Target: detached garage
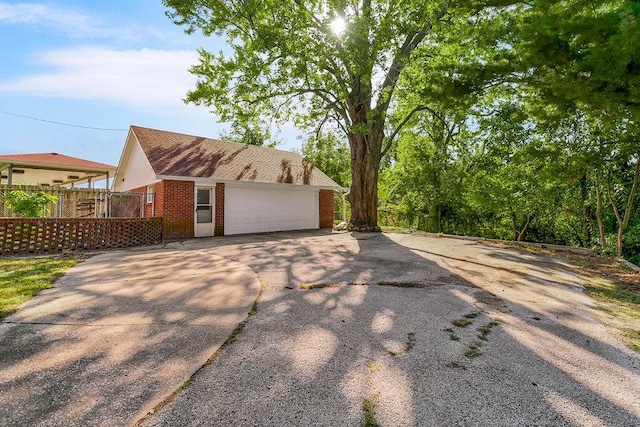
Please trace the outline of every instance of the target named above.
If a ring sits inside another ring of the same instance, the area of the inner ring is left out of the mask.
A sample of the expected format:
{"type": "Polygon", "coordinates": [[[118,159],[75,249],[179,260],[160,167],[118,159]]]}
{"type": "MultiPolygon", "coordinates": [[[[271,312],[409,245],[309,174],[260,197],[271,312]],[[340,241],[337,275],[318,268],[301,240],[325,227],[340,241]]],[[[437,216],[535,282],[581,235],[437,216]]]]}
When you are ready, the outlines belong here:
{"type": "Polygon", "coordinates": [[[140,127],[131,126],[115,176],[113,190],[120,192],[134,192],[145,194],[145,216],[163,216],[165,239],[323,228],[333,225],[333,192],[339,190],[340,186],[297,153],[140,127]]]}

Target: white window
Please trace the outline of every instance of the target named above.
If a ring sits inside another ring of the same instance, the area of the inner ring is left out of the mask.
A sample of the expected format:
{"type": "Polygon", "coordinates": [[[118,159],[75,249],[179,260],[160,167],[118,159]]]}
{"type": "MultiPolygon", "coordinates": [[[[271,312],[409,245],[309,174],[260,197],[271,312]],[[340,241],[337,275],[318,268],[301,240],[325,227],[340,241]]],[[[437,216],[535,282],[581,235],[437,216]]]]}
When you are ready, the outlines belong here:
{"type": "Polygon", "coordinates": [[[153,203],[154,199],[153,187],[152,185],[148,185],[146,191],[146,203],[149,204],[153,203]]]}

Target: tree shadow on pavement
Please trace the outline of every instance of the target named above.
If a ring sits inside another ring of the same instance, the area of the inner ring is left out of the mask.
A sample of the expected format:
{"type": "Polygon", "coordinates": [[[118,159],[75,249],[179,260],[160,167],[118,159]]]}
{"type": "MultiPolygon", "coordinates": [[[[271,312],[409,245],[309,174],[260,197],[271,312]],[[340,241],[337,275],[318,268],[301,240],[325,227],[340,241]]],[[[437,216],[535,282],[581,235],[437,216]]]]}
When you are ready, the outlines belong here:
{"type": "Polygon", "coordinates": [[[361,425],[366,414],[382,425],[639,425],[640,359],[616,343],[582,304],[588,304],[571,269],[555,263],[551,257],[526,256],[502,248],[498,257],[493,248],[447,239],[377,234],[336,234],[309,232],[217,238],[186,242],[181,246],[215,253],[252,267],[267,285],[255,315],[251,317],[242,333],[165,409],[148,420],[148,425],[361,425]]]}
{"type": "Polygon", "coordinates": [[[168,251],[156,250],[111,253],[91,258],[75,267],[56,283],[56,287],[40,294],[0,324],[0,425],[66,425],[127,425],[136,420],[192,375],[226,339],[239,322],[245,319],[259,292],[259,281],[250,269],[216,256],[192,251],[168,251]]]}

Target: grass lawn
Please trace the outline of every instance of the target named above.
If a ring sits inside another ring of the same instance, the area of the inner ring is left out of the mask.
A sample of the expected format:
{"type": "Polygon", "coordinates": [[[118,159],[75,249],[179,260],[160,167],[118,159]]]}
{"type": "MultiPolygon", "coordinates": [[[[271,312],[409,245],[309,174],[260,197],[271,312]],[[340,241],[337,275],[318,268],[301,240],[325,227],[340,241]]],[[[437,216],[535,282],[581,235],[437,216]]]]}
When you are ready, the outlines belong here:
{"type": "Polygon", "coordinates": [[[578,266],[589,278],[584,284],[585,292],[595,300],[600,308],[607,316],[610,325],[618,329],[627,345],[640,354],[640,274],[618,262],[615,258],[595,255],[589,256],[570,255],[568,257],[574,265],[578,266]]]}
{"type": "Polygon", "coordinates": [[[34,296],[43,289],[51,288],[53,283],[69,268],[77,264],[79,260],[72,258],[57,259],[50,257],[48,258],[0,258],[0,319],[12,314],[20,305],[34,296]]]}

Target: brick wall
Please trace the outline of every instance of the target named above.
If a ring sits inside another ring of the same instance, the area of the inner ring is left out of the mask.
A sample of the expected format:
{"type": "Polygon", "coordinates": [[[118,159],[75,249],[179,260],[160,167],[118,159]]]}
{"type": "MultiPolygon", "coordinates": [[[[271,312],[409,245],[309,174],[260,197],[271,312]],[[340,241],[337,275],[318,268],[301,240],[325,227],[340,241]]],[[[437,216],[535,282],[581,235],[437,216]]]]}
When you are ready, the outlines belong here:
{"type": "Polygon", "coordinates": [[[319,228],[329,228],[333,227],[334,209],[334,192],[331,190],[319,190],[319,228]]]}
{"type": "Polygon", "coordinates": [[[189,238],[194,237],[194,221],[195,203],[194,199],[195,187],[195,183],[191,181],[177,181],[168,180],[163,181],[162,204],[157,201],[156,204],[162,207],[163,227],[163,235],[165,239],[172,239],[189,238]]]}
{"type": "Polygon", "coordinates": [[[150,186],[154,198],[152,203],[147,203],[148,197],[148,190],[147,186],[141,187],[133,189],[128,192],[145,195],[142,201],[143,203],[143,209],[144,217],[156,217],[161,216],[160,212],[163,201],[163,189],[164,183],[161,181],[150,186]]]}
{"type": "MultiPolygon", "coordinates": [[[[184,181],[165,180],[152,185],[154,194],[154,204],[146,204],[144,209],[145,217],[154,216],[163,218],[163,235],[165,239],[177,239],[194,237],[194,221],[195,203],[194,198],[195,186],[194,182],[184,181]]],[[[129,190],[134,193],[147,193],[147,186],[129,190]]]]}
{"type": "Polygon", "coordinates": [[[220,236],[224,235],[224,216],[225,184],[223,183],[217,183],[215,189],[215,223],[214,236],[220,236]]]}

